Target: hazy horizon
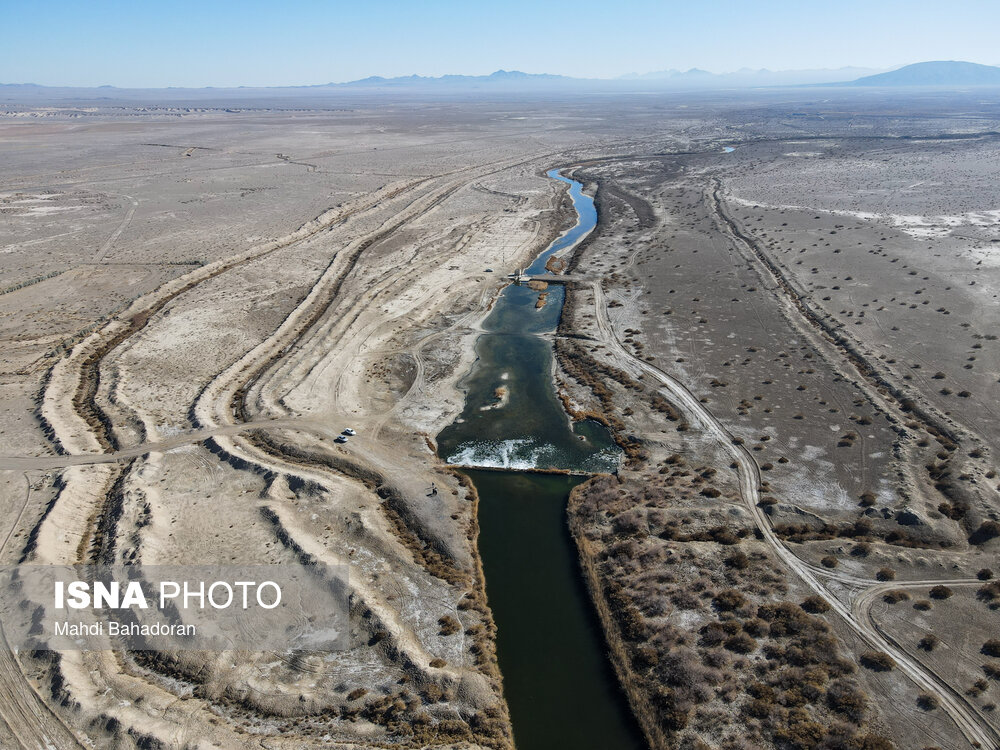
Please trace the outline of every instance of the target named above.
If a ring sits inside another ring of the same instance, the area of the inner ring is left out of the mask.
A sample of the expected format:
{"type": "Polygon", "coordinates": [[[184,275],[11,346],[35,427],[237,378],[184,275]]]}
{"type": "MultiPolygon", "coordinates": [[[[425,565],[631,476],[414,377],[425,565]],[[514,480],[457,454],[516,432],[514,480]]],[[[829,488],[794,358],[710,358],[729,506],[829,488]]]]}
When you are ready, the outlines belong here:
{"type": "Polygon", "coordinates": [[[297,0],[277,6],[265,2],[173,3],[167,8],[111,2],[80,5],[62,0],[5,9],[6,42],[0,50],[0,82],[89,87],[108,85],[122,88],[307,86],[369,77],[487,75],[499,69],[611,80],[625,75],[696,68],[718,74],[750,70],[788,71],[852,67],[885,70],[924,60],[961,60],[990,65],[1000,64],[993,31],[1000,23],[1000,6],[983,0],[956,0],[944,15],[928,0],[881,2],[876,8],[860,0],[845,0],[832,8],[814,8],[783,0],[746,5],[720,1],[692,5],[639,0],[611,8],[595,1],[549,3],[540,8],[519,0],[501,6],[471,7],[450,0],[424,3],[380,2],[361,8],[346,3],[297,0]]]}

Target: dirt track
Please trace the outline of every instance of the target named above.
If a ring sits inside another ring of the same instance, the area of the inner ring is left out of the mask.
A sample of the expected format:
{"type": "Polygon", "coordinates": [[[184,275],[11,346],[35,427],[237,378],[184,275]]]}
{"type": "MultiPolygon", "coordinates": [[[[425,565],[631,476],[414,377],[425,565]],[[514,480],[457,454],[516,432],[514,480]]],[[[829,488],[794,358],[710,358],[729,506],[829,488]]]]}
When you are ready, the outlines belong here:
{"type": "MultiPolygon", "coordinates": [[[[38,470],[73,467],[63,473],[64,486],[35,534],[37,562],[69,561],[67,551],[84,548],[90,533],[89,524],[102,513],[103,488],[135,477],[130,458],[155,466],[171,458],[173,448],[209,446],[237,467],[289,477],[354,498],[370,479],[358,481],[355,470],[363,477],[396,475],[400,467],[398,421],[385,433],[395,413],[426,401],[427,374],[419,351],[441,336],[470,336],[466,327],[482,315],[494,292],[483,286],[478,301],[451,324],[398,349],[385,348],[386,332],[411,309],[403,306],[395,316],[383,317],[380,305],[398,305],[401,298],[425,315],[441,301],[435,283],[426,284],[427,270],[455,260],[455,248],[446,242],[421,258],[421,267],[399,261],[387,272],[367,257],[394,242],[396,234],[416,221],[424,221],[455,195],[500,172],[520,169],[530,175],[532,158],[519,156],[400,183],[325,214],[290,235],[198,269],[133,302],[122,314],[78,343],[67,357],[57,363],[46,383],[41,411],[63,456],[7,457],[2,464],[6,470],[38,470]],[[208,285],[270,256],[323,240],[323,234],[357,224],[362,231],[336,252],[302,300],[270,335],[204,387],[189,412],[194,428],[161,435],[160,426],[137,410],[149,439],[123,447],[118,401],[106,401],[107,363],[129,349],[178,304],[208,285]],[[417,355],[418,375],[401,398],[385,409],[359,399],[357,376],[348,371],[369,355],[368,350],[384,356],[406,351],[417,355]],[[279,435],[311,436],[312,449],[328,454],[343,423],[355,424],[361,434],[335,453],[334,462],[305,466],[298,455],[279,455],[240,435],[265,429],[279,435]],[[289,386],[299,384],[307,401],[324,403],[320,414],[290,412],[284,405],[289,386]],[[354,405],[364,403],[368,415],[359,416],[354,405]],[[272,387],[282,388],[285,395],[271,395],[272,387]],[[317,396],[318,385],[333,398],[317,396]]],[[[455,666],[437,667],[439,645],[428,648],[424,634],[379,590],[358,576],[353,581],[354,595],[372,621],[388,631],[399,659],[423,672],[422,681],[481,681],[480,694],[489,684],[457,658],[455,666]]],[[[280,532],[299,552],[320,560],[331,556],[326,543],[317,544],[281,503],[272,499],[262,506],[280,532]]],[[[67,658],[61,678],[69,691],[90,711],[100,704],[84,665],[100,657],[67,658]]],[[[381,520],[371,516],[373,541],[403,569],[395,575],[427,577],[407,556],[381,520]]],[[[423,488],[438,474],[426,471],[426,455],[392,481],[392,492],[401,497],[423,498],[423,488]]],[[[459,568],[469,567],[467,544],[459,530],[436,541],[457,557],[459,568]]],[[[493,231],[487,224],[474,224],[465,234],[471,261],[480,266],[484,230],[493,231]]],[[[441,604],[460,616],[455,606],[463,587],[452,593],[427,578],[423,606],[443,594],[449,601],[441,604]]],[[[195,710],[173,742],[204,732],[205,717],[195,710]]],[[[1,674],[10,689],[33,692],[15,664],[1,674]]],[[[167,699],[151,686],[132,679],[130,690],[154,703],[167,699]]],[[[418,515],[446,510],[413,508],[415,529],[430,530],[433,518],[418,515]]],[[[510,256],[511,263],[538,241],[528,233],[510,256]]],[[[140,714],[131,709],[118,713],[126,725],[139,726],[140,714]]],[[[56,739],[60,724],[37,728],[56,739]]],[[[113,664],[105,659],[99,673],[113,675],[113,664]]],[[[19,726],[17,714],[10,714],[9,726],[19,726]]],[[[72,747],[69,741],[53,740],[57,747],[72,747]]],[[[217,735],[224,744],[233,744],[224,732],[217,735]]],[[[14,711],[20,703],[12,700],[4,710],[14,711]]],[[[111,242],[128,226],[125,221],[111,242]]]]}
{"type": "MultiPolygon", "coordinates": [[[[974,747],[1000,749],[1000,735],[965,698],[915,657],[904,650],[873,623],[869,614],[873,601],[890,586],[841,574],[805,563],[792,553],[774,532],[770,522],[759,505],[761,476],[759,467],[752,455],[742,444],[736,444],[733,436],[711,412],[681,383],[659,368],[632,355],[619,341],[607,317],[607,306],[600,282],[591,284],[595,301],[596,322],[602,341],[616,353],[619,364],[651,376],[663,386],[663,393],[679,408],[695,430],[702,430],[715,436],[721,445],[725,445],[738,466],[741,495],[762,537],[785,566],[810,588],[825,599],[843,620],[872,647],[889,653],[905,674],[922,689],[936,696],[952,719],[974,747]],[[866,585],[851,603],[845,604],[828,590],[820,578],[841,582],[853,588],[866,585]]],[[[974,579],[944,579],[930,582],[963,585],[980,583],[974,579]]],[[[924,586],[927,582],[898,582],[895,586],[924,586]]]]}

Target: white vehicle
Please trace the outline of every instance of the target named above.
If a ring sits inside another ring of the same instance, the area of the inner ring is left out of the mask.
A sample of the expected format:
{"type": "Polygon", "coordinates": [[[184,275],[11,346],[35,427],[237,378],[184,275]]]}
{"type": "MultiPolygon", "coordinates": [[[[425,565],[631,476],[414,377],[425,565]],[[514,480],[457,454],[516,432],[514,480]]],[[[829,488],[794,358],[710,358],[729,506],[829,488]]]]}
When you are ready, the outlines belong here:
{"type": "Polygon", "coordinates": [[[342,435],[349,436],[354,436],[356,435],[356,431],[351,428],[347,428],[343,430],[342,435]]]}

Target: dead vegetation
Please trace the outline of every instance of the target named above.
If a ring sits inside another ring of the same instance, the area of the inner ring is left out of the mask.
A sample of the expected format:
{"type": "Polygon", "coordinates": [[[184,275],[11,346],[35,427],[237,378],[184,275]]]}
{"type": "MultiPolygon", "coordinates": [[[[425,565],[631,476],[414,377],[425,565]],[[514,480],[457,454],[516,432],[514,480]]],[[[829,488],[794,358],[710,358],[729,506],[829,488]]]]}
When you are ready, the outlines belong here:
{"type": "Polygon", "coordinates": [[[809,596],[801,604],[782,598],[788,594],[785,580],[748,526],[712,524],[713,512],[696,511],[689,503],[678,503],[669,490],[646,487],[627,478],[601,477],[579,486],[571,497],[570,516],[592,592],[603,614],[617,668],[653,747],[677,747],[698,739],[733,748],[738,740],[795,748],[834,747],[893,747],[889,741],[868,729],[869,700],[852,675],[857,671],[820,615],[830,607],[821,597],[809,596]]]}

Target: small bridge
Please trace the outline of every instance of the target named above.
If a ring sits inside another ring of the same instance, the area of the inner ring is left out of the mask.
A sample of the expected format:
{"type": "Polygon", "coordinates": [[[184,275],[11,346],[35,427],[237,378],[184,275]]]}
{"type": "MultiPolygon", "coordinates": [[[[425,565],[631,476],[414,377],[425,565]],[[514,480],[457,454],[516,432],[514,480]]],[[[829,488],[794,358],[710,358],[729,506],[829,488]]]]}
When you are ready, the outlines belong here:
{"type": "Polygon", "coordinates": [[[591,277],[585,275],[571,274],[527,274],[519,271],[508,275],[508,278],[519,284],[526,284],[532,281],[536,281],[551,284],[586,283],[593,281],[591,277]]]}

